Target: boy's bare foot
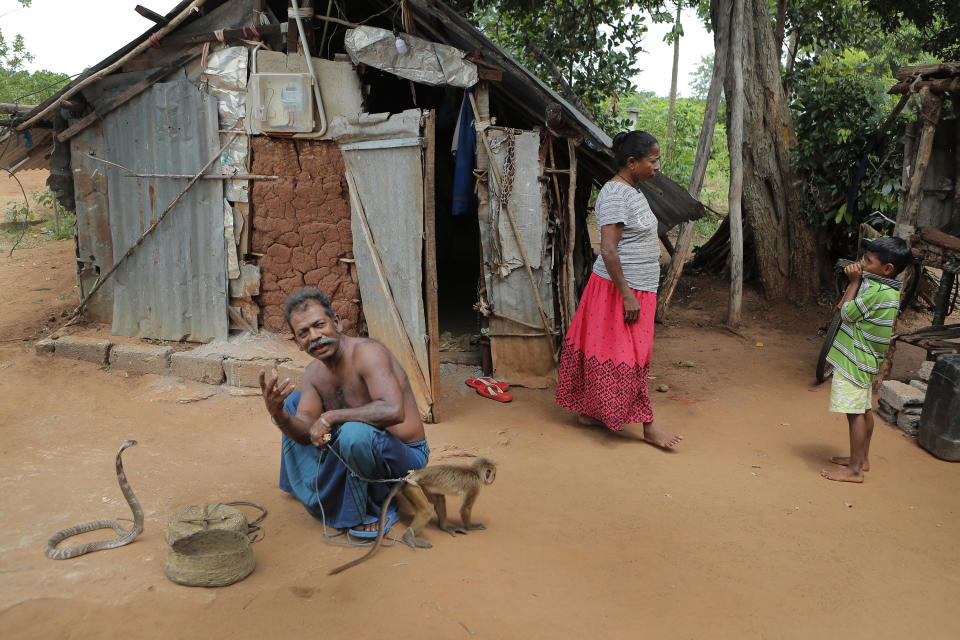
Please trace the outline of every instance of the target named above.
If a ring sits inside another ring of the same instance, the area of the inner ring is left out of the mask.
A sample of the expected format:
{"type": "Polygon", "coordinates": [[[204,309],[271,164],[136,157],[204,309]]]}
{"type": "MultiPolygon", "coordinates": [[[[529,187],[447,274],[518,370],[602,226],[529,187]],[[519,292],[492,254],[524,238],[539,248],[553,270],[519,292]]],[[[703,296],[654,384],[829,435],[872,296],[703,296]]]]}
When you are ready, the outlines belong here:
{"type": "Polygon", "coordinates": [[[864,482],[864,477],[862,472],[856,473],[848,468],[841,469],[821,469],[821,476],[830,480],[845,482],[862,483],[864,482]]]}
{"type": "MultiPolygon", "coordinates": [[[[847,456],[834,456],[829,459],[832,463],[843,466],[848,466],[850,458],[847,456]]],[[[865,472],[870,470],[870,465],[868,461],[863,464],[862,470],[865,472]]]]}
{"type": "Polygon", "coordinates": [[[652,423],[648,425],[644,425],[644,440],[656,446],[667,449],[672,449],[683,440],[683,436],[678,434],[670,435],[657,427],[652,423]]]}
{"type": "Polygon", "coordinates": [[[582,425],[591,426],[605,426],[602,422],[586,414],[580,413],[578,416],[578,423],[582,425]]]}

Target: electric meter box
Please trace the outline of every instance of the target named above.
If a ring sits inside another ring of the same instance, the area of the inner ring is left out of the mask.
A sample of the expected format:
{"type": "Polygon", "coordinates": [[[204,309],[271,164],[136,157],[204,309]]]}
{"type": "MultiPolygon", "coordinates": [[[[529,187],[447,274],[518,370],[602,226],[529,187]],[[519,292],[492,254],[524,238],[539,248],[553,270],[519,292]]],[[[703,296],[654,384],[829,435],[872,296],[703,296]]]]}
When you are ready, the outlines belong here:
{"type": "Polygon", "coordinates": [[[280,132],[310,132],[314,130],[312,80],[309,74],[285,73],[251,73],[248,91],[248,117],[251,133],[280,132]]]}

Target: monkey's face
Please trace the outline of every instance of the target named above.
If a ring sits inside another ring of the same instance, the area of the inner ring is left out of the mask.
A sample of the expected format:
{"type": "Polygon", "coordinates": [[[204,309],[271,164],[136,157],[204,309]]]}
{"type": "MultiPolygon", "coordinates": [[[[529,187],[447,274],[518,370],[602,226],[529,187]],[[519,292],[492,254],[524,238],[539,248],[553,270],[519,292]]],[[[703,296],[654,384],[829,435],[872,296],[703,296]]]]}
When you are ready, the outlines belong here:
{"type": "Polygon", "coordinates": [[[322,305],[310,303],[302,310],[291,314],[290,321],[294,334],[295,340],[300,348],[314,357],[321,360],[330,358],[338,352],[342,336],[339,316],[329,317],[322,305]]]}

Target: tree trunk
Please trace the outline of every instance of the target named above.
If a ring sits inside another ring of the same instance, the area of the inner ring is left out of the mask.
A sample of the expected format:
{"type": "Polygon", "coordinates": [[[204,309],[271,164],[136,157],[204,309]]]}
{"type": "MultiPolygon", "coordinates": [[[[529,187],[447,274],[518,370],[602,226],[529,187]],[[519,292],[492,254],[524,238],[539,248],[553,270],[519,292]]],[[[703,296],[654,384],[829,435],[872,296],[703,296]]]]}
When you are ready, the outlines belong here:
{"type": "MultiPolygon", "coordinates": [[[[801,194],[790,166],[790,152],[795,143],[794,126],[782,85],[778,51],[774,37],[768,3],[764,0],[745,0],[743,39],[744,53],[744,109],[743,152],[744,172],[742,206],[744,221],[752,234],[763,292],[768,299],[790,297],[808,301],[816,296],[819,283],[819,261],[815,230],[806,223],[799,209],[801,194]]],[[[734,95],[734,74],[727,72],[724,93],[734,95]]],[[[728,132],[731,154],[735,148],[728,132]]],[[[732,117],[728,100],[728,118],[732,117]]],[[[717,33],[718,38],[730,35],[717,33]]]]}
{"type": "Polygon", "coordinates": [[[677,85],[679,61],[681,18],[682,2],[677,0],[677,13],[674,28],[673,57],[672,77],[670,90],[664,153],[666,163],[670,162],[673,149],[673,137],[674,117],[677,95],[677,85]]]}

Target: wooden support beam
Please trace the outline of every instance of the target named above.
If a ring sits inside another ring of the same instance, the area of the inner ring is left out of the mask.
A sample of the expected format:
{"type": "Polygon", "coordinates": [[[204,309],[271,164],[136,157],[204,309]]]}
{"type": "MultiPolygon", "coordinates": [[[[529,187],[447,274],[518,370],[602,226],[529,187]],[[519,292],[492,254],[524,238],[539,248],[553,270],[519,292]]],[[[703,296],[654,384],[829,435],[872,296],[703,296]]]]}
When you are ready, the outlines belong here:
{"type": "Polygon", "coordinates": [[[921,124],[921,132],[917,151],[916,164],[912,174],[909,189],[906,195],[902,215],[898,217],[895,234],[900,237],[907,238],[916,228],[921,204],[924,196],[923,187],[926,172],[932,152],[936,129],[939,122],[942,108],[943,98],[941,94],[934,93],[928,88],[924,87],[920,92],[921,100],[920,114],[921,124]]]}
{"type": "Polygon", "coordinates": [[[568,206],[568,236],[564,259],[567,278],[562,284],[566,289],[567,314],[571,321],[577,307],[577,300],[575,283],[574,262],[573,257],[576,244],[576,211],[575,207],[577,186],[577,163],[576,146],[572,138],[567,138],[569,161],[569,183],[567,200],[568,206]]]}
{"type": "Polygon", "coordinates": [[[12,103],[0,103],[0,113],[9,114],[15,116],[24,116],[26,115],[36,108],[37,105],[27,105],[12,103]]]}
{"type": "MultiPolygon", "coordinates": [[[[233,29],[223,29],[222,36],[223,41],[235,41],[279,36],[287,32],[287,24],[280,24],[260,25],[255,27],[244,27],[233,29]]],[[[172,36],[161,41],[161,46],[173,48],[221,40],[216,32],[207,32],[199,34],[172,36]]]]}
{"type": "Polygon", "coordinates": [[[740,324],[742,308],[743,257],[743,234],[742,211],[743,176],[744,169],[743,156],[744,94],[744,44],[743,40],[744,20],[744,0],[734,0],[733,19],[730,32],[731,44],[730,56],[731,60],[730,70],[734,78],[734,89],[731,103],[730,142],[730,181],[729,196],[730,244],[730,262],[731,278],[727,326],[735,330],[740,324]]]}
{"type": "Polygon", "coordinates": [[[887,94],[902,94],[920,90],[925,88],[933,92],[938,93],[955,92],[960,90],[960,77],[955,77],[951,78],[942,78],[930,80],[924,80],[918,81],[910,80],[899,82],[892,87],[887,94]]]}
{"type": "Polygon", "coordinates": [[[170,21],[167,18],[141,5],[136,5],[135,10],[137,13],[159,25],[164,26],[170,21]]]}
{"type": "Polygon", "coordinates": [[[432,108],[424,120],[423,133],[425,144],[423,165],[424,171],[423,184],[424,192],[424,267],[426,320],[429,381],[434,402],[431,408],[431,417],[433,422],[438,421],[437,409],[438,389],[438,372],[440,335],[439,324],[437,263],[436,248],[435,165],[436,149],[436,112],[432,108]]]}

